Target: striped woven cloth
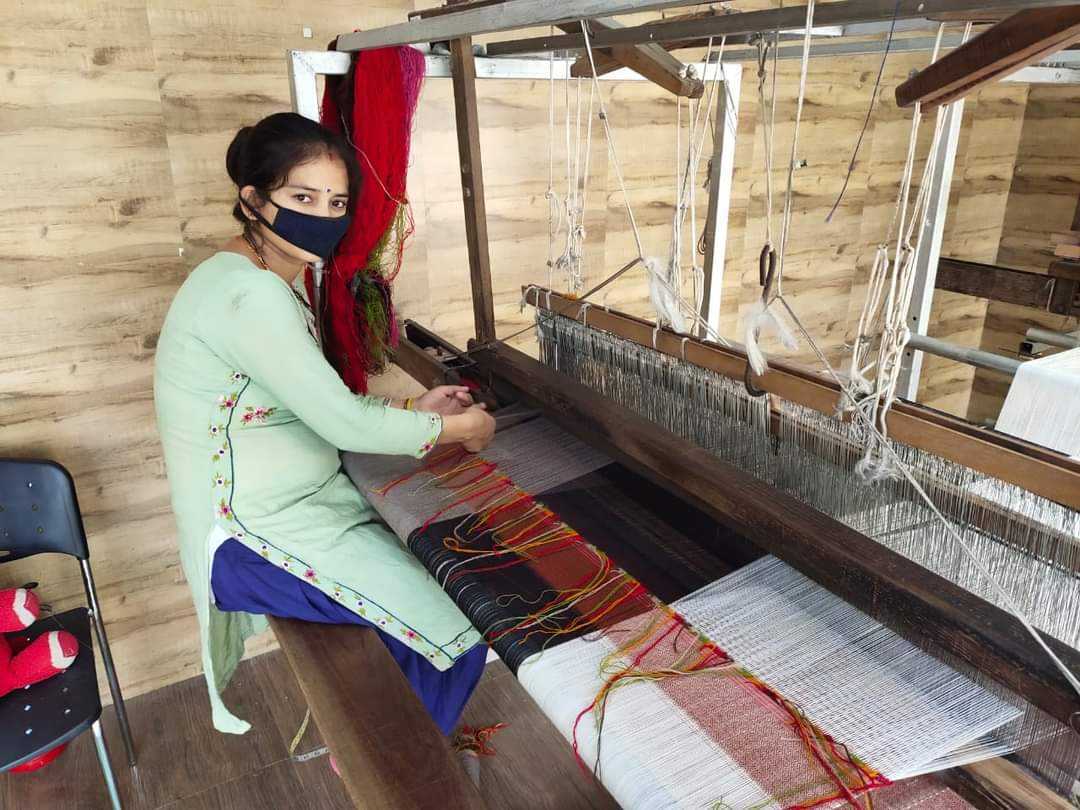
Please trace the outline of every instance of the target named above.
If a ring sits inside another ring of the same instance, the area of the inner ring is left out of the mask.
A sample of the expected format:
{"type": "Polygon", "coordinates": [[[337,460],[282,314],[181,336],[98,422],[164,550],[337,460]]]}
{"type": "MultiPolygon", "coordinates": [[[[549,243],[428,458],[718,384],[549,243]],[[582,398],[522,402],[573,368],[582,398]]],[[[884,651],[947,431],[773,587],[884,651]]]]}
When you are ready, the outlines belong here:
{"type": "MultiPolygon", "coordinates": [[[[593,770],[621,806],[629,808],[703,807],[712,809],[845,807],[958,808],[969,805],[931,779],[894,780],[919,772],[919,766],[979,735],[949,725],[937,736],[889,745],[891,774],[829,732],[836,712],[846,712],[844,701],[825,706],[820,695],[845,691],[820,689],[821,678],[787,679],[819,716],[814,717],[697,626],[710,620],[712,608],[739,596],[724,586],[733,555],[714,551],[726,534],[707,517],[655,490],[648,483],[582,446],[541,419],[499,433],[492,450],[478,457],[453,449],[437,453],[420,466],[373,457],[350,457],[345,464],[356,483],[514,671],[526,689],[573,746],[583,768],[593,770]]],[[[972,699],[981,698],[979,721],[992,728],[1009,710],[971,685],[972,699]]],[[[822,633],[811,616],[801,632],[822,633]]],[[[731,538],[736,554],[754,556],[731,538]]],[[[777,563],[766,557],[745,570],[777,563]]],[[[823,591],[814,604],[832,605],[823,591]]],[[[890,632],[876,624],[871,635],[890,632]]],[[[732,633],[721,621],[717,632],[732,633]]]]}

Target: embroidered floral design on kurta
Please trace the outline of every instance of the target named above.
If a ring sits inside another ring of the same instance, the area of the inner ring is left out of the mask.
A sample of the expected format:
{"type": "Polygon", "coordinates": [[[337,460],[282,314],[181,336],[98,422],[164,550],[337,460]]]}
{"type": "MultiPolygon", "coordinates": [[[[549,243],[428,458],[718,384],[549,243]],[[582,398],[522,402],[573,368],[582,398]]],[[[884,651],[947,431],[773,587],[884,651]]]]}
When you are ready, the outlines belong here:
{"type": "Polygon", "coordinates": [[[245,425],[254,424],[265,424],[268,418],[277,411],[277,407],[246,406],[245,411],[241,416],[241,423],[245,425]]]}

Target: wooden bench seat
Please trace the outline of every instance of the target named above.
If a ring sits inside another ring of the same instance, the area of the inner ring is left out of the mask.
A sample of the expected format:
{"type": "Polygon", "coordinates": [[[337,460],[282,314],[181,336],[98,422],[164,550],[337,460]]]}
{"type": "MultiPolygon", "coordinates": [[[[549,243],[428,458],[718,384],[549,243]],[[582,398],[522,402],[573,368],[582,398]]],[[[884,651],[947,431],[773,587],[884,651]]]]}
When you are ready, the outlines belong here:
{"type": "Polygon", "coordinates": [[[271,617],[269,621],[305,696],[313,716],[337,764],[349,796],[357,808],[365,810],[423,810],[430,809],[481,810],[488,807],[384,645],[370,628],[348,625],[319,624],[271,617]]]}

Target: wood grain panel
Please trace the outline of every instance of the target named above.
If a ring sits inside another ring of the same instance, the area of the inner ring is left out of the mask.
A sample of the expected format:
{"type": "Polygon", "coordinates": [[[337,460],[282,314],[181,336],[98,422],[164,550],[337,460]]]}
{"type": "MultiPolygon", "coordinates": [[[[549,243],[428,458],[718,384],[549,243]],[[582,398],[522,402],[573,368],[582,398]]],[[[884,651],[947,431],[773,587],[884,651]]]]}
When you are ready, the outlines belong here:
{"type": "MultiPolygon", "coordinates": [[[[1080,158],[1075,147],[1080,135],[1080,100],[1075,87],[1040,85],[1030,89],[1006,210],[996,264],[1044,274],[1053,258],[1053,234],[1070,230],[1080,195],[1080,158]]],[[[988,306],[980,346],[985,350],[1014,356],[1027,329],[1034,326],[1063,331],[1076,330],[1079,320],[1005,303],[992,302],[988,306]]],[[[977,420],[995,420],[1008,390],[1009,379],[981,371],[975,375],[969,418],[977,420]]]]}
{"type": "MultiPolygon", "coordinates": [[[[55,458],[70,468],[78,485],[105,617],[124,686],[134,693],[193,673],[191,599],[181,599],[167,491],[153,416],[151,382],[153,351],[168,302],[186,271],[179,254],[179,229],[157,72],[143,1],[60,0],[48,3],[20,2],[5,8],[7,24],[0,34],[0,80],[3,84],[4,112],[0,117],[0,186],[10,191],[0,199],[0,346],[0,453],[55,458]],[[145,654],[154,642],[160,655],[145,654]]],[[[67,558],[37,557],[0,568],[0,584],[41,580],[43,599],[61,609],[83,599],[75,562],[67,558]]]]}

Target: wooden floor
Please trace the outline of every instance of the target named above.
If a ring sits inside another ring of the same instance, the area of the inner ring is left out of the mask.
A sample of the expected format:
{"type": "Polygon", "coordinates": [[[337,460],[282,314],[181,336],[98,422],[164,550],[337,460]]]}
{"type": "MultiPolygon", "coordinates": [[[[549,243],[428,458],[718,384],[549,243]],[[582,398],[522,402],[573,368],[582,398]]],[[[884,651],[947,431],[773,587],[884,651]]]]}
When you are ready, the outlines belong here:
{"type": "MultiPolygon", "coordinates": [[[[105,712],[105,731],[126,810],[288,810],[346,810],[352,806],[324,754],[299,763],[290,758],[287,749],[303,718],[305,707],[299,688],[280,651],[243,661],[226,693],[227,703],[254,728],[242,737],[213,731],[206,690],[201,676],[128,701],[128,706],[140,762],[134,771],[123,763],[123,749],[111,708],[105,712]]],[[[495,737],[496,756],[482,760],[481,790],[491,807],[512,810],[605,810],[618,807],[605,791],[576,767],[570,749],[500,661],[491,662],[465,713],[464,722],[481,725],[507,721],[508,726],[495,737]]],[[[0,774],[0,809],[98,810],[109,806],[90,733],[78,738],[58,760],[40,771],[24,774],[0,774]]],[[[298,756],[324,745],[313,723],[297,749],[298,756]]]]}

